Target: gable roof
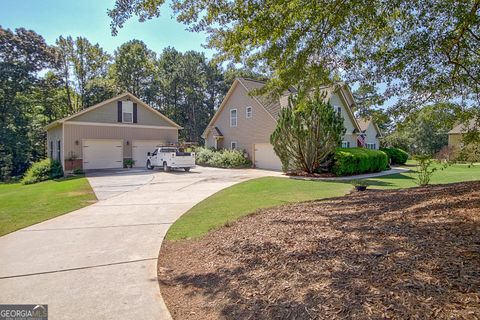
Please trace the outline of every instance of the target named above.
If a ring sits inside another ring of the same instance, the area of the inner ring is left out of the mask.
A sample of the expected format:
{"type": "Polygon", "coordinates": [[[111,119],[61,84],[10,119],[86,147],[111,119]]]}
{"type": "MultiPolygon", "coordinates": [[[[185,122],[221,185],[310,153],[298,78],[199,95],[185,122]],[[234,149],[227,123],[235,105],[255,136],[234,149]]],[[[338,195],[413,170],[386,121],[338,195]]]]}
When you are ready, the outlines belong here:
{"type": "MultiPolygon", "coordinates": [[[[453,129],[448,132],[448,134],[460,134],[468,132],[470,130],[474,130],[476,126],[476,122],[474,118],[473,118],[469,120],[467,126],[465,126],[465,123],[459,123],[456,125],[455,125],[453,129]]],[[[478,130],[478,125],[477,128],[478,130]]]]}
{"type": "MultiPolygon", "coordinates": [[[[213,129],[213,124],[218,117],[230,95],[231,95],[237,85],[242,85],[248,93],[263,88],[266,82],[264,81],[240,77],[237,77],[233,83],[215,114],[202,134],[202,137],[205,138],[209,131],[213,129]]],[[[320,91],[325,92],[326,96],[326,101],[328,101],[333,94],[339,92],[347,104],[347,112],[355,128],[353,132],[360,132],[361,130],[353,113],[351,108],[355,102],[352,94],[348,86],[343,82],[338,82],[331,85],[326,85],[319,88],[320,91]],[[353,101],[352,105],[348,105],[348,100],[353,101]]],[[[282,107],[279,98],[277,99],[264,95],[252,95],[251,97],[259,103],[275,121],[277,121],[282,107]]],[[[292,87],[284,92],[284,96],[296,92],[296,89],[292,87]]],[[[377,126],[377,130],[380,135],[380,133],[377,126]]]]}
{"type": "Polygon", "coordinates": [[[365,132],[372,123],[374,127],[377,132],[378,136],[382,137],[382,134],[379,128],[376,124],[371,118],[367,118],[362,117],[358,118],[356,120],[360,128],[361,132],[365,132]]]}
{"type": "Polygon", "coordinates": [[[93,106],[84,109],[78,112],[71,115],[55,121],[47,125],[45,128],[47,130],[56,126],[64,122],[72,119],[83,114],[90,112],[108,104],[121,99],[128,98],[133,101],[159,116],[169,123],[174,127],[179,129],[183,129],[183,128],[157,110],[147,104],[129,92],[125,92],[121,94],[112,98],[108,99],[93,106]]]}

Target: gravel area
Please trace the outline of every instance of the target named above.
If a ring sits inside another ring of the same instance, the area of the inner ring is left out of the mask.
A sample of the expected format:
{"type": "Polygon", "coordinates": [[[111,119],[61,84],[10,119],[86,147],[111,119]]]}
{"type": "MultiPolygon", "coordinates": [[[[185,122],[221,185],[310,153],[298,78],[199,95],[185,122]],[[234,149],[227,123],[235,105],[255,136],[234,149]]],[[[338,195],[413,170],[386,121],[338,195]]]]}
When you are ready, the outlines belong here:
{"type": "Polygon", "coordinates": [[[370,190],[332,199],[287,205],[259,211],[198,240],[166,241],[162,247],[159,263],[159,280],[162,294],[174,319],[454,319],[480,319],[480,181],[397,190],[370,190]]]}

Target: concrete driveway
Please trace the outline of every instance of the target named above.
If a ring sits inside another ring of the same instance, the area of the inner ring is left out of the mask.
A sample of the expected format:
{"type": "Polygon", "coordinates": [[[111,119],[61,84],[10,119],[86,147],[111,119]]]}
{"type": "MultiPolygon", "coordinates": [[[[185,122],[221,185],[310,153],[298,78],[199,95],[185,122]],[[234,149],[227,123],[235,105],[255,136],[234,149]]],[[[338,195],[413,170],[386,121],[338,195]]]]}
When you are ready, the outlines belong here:
{"type": "Polygon", "coordinates": [[[0,303],[23,304],[48,304],[50,319],[166,319],[168,315],[160,295],[156,274],[157,258],[162,240],[169,226],[180,216],[198,202],[224,188],[245,180],[264,176],[279,175],[275,172],[249,169],[235,170],[207,168],[200,167],[190,172],[128,171],[113,171],[92,173],[89,180],[100,200],[93,205],[7,235],[0,238],[0,303]]]}

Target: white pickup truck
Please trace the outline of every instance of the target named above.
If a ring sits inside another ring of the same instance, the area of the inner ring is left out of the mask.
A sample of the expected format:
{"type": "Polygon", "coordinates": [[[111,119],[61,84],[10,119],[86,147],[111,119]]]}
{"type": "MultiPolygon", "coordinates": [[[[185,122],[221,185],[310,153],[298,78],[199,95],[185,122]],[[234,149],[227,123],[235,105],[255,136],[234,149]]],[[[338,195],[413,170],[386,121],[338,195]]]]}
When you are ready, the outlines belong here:
{"type": "Polygon", "coordinates": [[[163,171],[169,171],[175,168],[181,168],[188,172],[190,169],[195,167],[195,153],[191,152],[184,152],[175,147],[159,147],[153,151],[153,153],[147,152],[146,168],[150,170],[154,169],[154,167],[163,167],[163,171]]]}

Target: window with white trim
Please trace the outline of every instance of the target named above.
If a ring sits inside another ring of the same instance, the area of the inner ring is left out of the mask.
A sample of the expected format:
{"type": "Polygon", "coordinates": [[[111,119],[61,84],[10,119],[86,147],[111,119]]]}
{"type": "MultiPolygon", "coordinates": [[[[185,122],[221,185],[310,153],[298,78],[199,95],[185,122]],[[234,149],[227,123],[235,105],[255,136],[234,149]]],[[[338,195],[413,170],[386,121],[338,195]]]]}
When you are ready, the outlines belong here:
{"type": "Polygon", "coordinates": [[[236,127],[237,125],[237,109],[231,109],[230,112],[230,126],[232,127],[236,127]]]}
{"type": "Polygon", "coordinates": [[[122,104],[122,122],[127,123],[133,123],[133,102],[131,101],[123,101],[122,104]]]}
{"type": "Polygon", "coordinates": [[[341,143],[342,148],[350,148],[350,142],[348,141],[342,141],[342,145],[341,143]]]}
{"type": "Polygon", "coordinates": [[[376,144],[374,143],[366,143],[366,147],[369,149],[376,149],[376,144]]]}
{"type": "Polygon", "coordinates": [[[253,114],[253,108],[251,106],[247,106],[246,109],[246,118],[252,118],[253,114]]]}
{"type": "Polygon", "coordinates": [[[236,150],[237,148],[237,141],[231,141],[231,150],[236,150]]]}

